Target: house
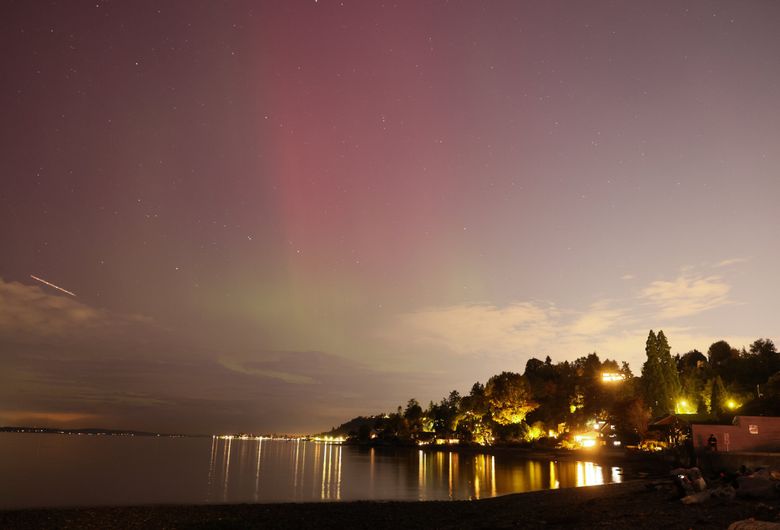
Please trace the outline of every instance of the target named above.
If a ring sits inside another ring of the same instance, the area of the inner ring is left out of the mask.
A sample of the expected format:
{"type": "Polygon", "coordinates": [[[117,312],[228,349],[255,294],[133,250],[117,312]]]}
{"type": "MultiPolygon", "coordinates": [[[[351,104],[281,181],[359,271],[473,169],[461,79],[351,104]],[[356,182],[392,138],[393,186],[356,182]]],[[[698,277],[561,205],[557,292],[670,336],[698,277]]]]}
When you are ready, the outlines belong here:
{"type": "Polygon", "coordinates": [[[717,424],[691,423],[693,441],[695,449],[707,449],[710,435],[714,435],[717,441],[717,450],[721,452],[780,452],[780,417],[766,416],[744,416],[736,415],[730,424],[717,424]]]}
{"type": "Polygon", "coordinates": [[[657,419],[648,425],[648,432],[645,438],[649,445],[656,450],[681,444],[691,431],[691,425],[696,424],[703,425],[716,424],[721,423],[715,418],[707,414],[667,414],[657,419]]]}

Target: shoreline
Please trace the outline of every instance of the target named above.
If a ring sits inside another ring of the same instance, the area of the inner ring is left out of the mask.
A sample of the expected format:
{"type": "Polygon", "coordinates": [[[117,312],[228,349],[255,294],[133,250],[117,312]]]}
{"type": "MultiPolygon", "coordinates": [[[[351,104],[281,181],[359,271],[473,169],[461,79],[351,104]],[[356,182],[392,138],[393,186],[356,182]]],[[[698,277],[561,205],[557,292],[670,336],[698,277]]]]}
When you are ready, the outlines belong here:
{"type": "Polygon", "coordinates": [[[642,479],[606,485],[517,493],[475,501],[369,501],[211,505],[165,505],[36,509],[0,511],[0,528],[128,528],[247,528],[268,527],[289,529],[298,528],[556,528],[697,528],[706,529],[727,528],[730,523],[751,517],[774,520],[780,506],[777,499],[763,501],[738,499],[725,503],[686,505],[671,497],[672,490],[649,480],[642,479]]]}
{"type": "Polygon", "coordinates": [[[519,459],[560,461],[565,462],[577,461],[590,462],[602,466],[613,466],[622,468],[625,480],[650,477],[665,478],[673,467],[669,457],[661,454],[641,453],[628,452],[624,449],[582,449],[578,450],[562,449],[545,449],[510,446],[431,445],[425,446],[362,446],[352,445],[349,447],[359,447],[363,450],[375,449],[380,451],[417,450],[433,453],[442,452],[450,452],[469,455],[477,454],[498,455],[519,459]]]}

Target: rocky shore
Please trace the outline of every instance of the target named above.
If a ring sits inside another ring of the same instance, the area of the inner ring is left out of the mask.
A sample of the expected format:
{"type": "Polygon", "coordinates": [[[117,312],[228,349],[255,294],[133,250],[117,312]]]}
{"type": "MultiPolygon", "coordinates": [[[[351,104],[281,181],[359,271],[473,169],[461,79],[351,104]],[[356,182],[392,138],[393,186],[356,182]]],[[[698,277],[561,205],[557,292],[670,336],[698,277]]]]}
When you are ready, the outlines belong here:
{"type": "Polygon", "coordinates": [[[77,529],[119,528],[138,529],[294,528],[370,529],[395,528],[556,528],[579,529],[583,528],[648,529],[665,528],[726,529],[732,522],[749,518],[774,521],[780,508],[779,500],[751,500],[743,499],[686,506],[675,497],[672,488],[647,479],[601,486],[532,492],[476,501],[312,503],[115,507],[0,511],[0,529],[40,528],[77,529]]]}

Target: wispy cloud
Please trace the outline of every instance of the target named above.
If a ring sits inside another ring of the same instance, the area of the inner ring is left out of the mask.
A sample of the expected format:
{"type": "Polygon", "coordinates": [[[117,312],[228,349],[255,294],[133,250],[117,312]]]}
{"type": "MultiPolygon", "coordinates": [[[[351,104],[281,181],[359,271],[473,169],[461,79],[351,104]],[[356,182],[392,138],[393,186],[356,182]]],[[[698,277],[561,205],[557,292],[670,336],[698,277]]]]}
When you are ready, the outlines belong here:
{"type": "Polygon", "coordinates": [[[555,326],[558,313],[554,306],[527,302],[512,304],[502,307],[484,303],[480,304],[466,304],[428,308],[402,315],[398,319],[394,332],[418,344],[442,347],[451,352],[459,354],[502,354],[537,349],[556,334],[555,326]]]}
{"type": "Polygon", "coordinates": [[[684,274],[672,281],[661,280],[655,281],[641,291],[640,298],[646,300],[660,309],[659,318],[675,318],[693,315],[725,305],[730,303],[729,294],[731,287],[720,276],[697,276],[684,274]]]}
{"type": "Polygon", "coordinates": [[[313,384],[317,382],[314,378],[308,376],[261,366],[268,363],[249,362],[227,357],[221,357],[218,362],[226,369],[243,374],[248,375],[271,379],[275,379],[290,384],[313,384]]]}
{"type": "Polygon", "coordinates": [[[609,301],[602,301],[591,305],[589,309],[580,315],[568,326],[566,330],[569,334],[576,335],[584,335],[588,336],[601,335],[613,328],[618,322],[626,314],[626,310],[610,305],[609,301]]]}
{"type": "Polygon", "coordinates": [[[731,266],[748,262],[750,258],[744,257],[737,257],[735,258],[725,259],[721,261],[714,265],[714,267],[719,268],[723,268],[731,266]]]}
{"type": "Polygon", "coordinates": [[[502,306],[486,303],[430,307],[400,315],[389,329],[394,341],[407,351],[436,352],[442,355],[470,356],[518,359],[549,354],[558,359],[572,359],[593,351],[641,364],[648,328],[674,329],[678,334],[676,348],[705,348],[720,337],[709,335],[706,331],[680,326],[680,319],[734,303],[730,298],[731,286],[723,276],[702,274],[693,267],[687,267],[673,280],[659,279],[624,297],[596,301],[585,308],[564,307],[551,303],[519,301],[502,306]]]}
{"type": "Polygon", "coordinates": [[[619,306],[616,301],[604,300],[593,304],[584,311],[560,310],[554,305],[531,302],[516,303],[501,307],[489,304],[467,304],[425,309],[400,316],[392,333],[398,341],[445,351],[458,355],[497,356],[540,355],[552,350],[578,348],[577,353],[582,354],[605,342],[617,326],[626,324],[628,316],[625,308],[619,306]]]}
{"type": "Polygon", "coordinates": [[[105,315],[101,312],[69,297],[44,293],[40,287],[26,285],[16,282],[6,282],[0,279],[0,334],[47,336],[68,334],[74,328],[92,328],[100,325],[105,315]]]}
{"type": "Polygon", "coordinates": [[[0,278],[0,338],[10,339],[17,342],[39,341],[43,338],[62,339],[85,337],[93,339],[98,335],[105,336],[129,325],[142,324],[150,324],[150,320],[143,316],[118,314],[95,308],[69,296],[48,293],[38,286],[27,285],[17,282],[7,282],[0,278]]]}

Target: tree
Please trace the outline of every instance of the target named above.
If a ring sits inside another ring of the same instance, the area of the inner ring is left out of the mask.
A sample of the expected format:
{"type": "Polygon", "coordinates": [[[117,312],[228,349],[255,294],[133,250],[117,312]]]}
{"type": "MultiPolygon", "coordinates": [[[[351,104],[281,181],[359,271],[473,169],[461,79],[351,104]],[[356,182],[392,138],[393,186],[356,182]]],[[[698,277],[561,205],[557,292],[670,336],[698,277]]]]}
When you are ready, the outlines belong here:
{"type": "Polygon", "coordinates": [[[753,373],[754,375],[750,383],[757,384],[764,382],[773,374],[780,370],[780,357],[772,340],[768,339],[759,338],[752,343],[749,348],[750,353],[756,356],[756,369],[753,373]]]}
{"type": "Polygon", "coordinates": [[[526,363],[525,370],[524,374],[527,376],[531,373],[535,373],[545,366],[546,363],[536,358],[530,358],[526,363]]]}
{"type": "Polygon", "coordinates": [[[712,344],[709,348],[707,353],[710,365],[719,373],[728,364],[729,360],[737,356],[738,352],[731,347],[726,341],[721,340],[712,344]]]}
{"type": "Polygon", "coordinates": [[[659,358],[662,367],[664,382],[666,387],[667,399],[672,410],[674,410],[676,400],[680,397],[681,386],[677,369],[677,365],[671,355],[671,349],[666,337],[662,330],[659,330],[656,340],[659,358]]]}
{"type": "Polygon", "coordinates": [[[687,370],[692,370],[705,367],[707,363],[707,357],[696,349],[694,349],[681,356],[678,362],[678,369],[681,373],[687,370]]]}
{"type": "Polygon", "coordinates": [[[707,359],[702,353],[697,350],[692,350],[678,358],[677,362],[679,377],[681,388],[681,397],[685,399],[690,405],[691,409],[701,413],[705,413],[707,408],[706,404],[710,398],[704,399],[703,392],[710,376],[710,371],[707,359]]]}
{"type": "Polygon", "coordinates": [[[651,329],[646,342],[646,351],[647,359],[642,368],[642,379],[646,398],[655,415],[675,412],[675,402],[680,392],[680,383],[675,363],[671,356],[668,342],[662,330],[656,335],[651,329]]]}
{"type": "Polygon", "coordinates": [[[469,394],[461,399],[459,419],[457,427],[457,433],[459,438],[468,442],[475,442],[484,445],[489,445],[493,440],[493,434],[492,421],[489,414],[489,408],[485,396],[485,387],[478,382],[473,385],[469,394]]]}
{"type": "Polygon", "coordinates": [[[726,393],[724,385],[720,376],[716,376],[713,381],[711,387],[711,398],[710,396],[711,411],[714,415],[718,416],[722,415],[725,409],[724,404],[726,397],[726,393]]]}
{"type": "Polygon", "coordinates": [[[368,424],[361,424],[358,429],[357,434],[357,438],[360,443],[366,443],[370,441],[371,429],[368,424]]]}
{"type": "Polygon", "coordinates": [[[641,397],[633,397],[616,403],[612,417],[620,437],[628,442],[634,443],[638,442],[647,430],[648,424],[650,417],[650,411],[645,405],[641,397]]]}
{"type": "Polygon", "coordinates": [[[536,408],[537,404],[532,401],[531,391],[526,378],[519,374],[511,372],[503,372],[490,378],[485,386],[485,395],[491,415],[494,421],[501,425],[519,424],[523,421],[528,413],[536,408]]]}
{"type": "Polygon", "coordinates": [[[461,398],[459,393],[455,390],[452,390],[447,398],[442,399],[439,404],[435,404],[431,403],[428,414],[433,423],[433,428],[437,435],[449,436],[457,429],[461,398]]]}
{"type": "Polygon", "coordinates": [[[413,398],[408,401],[404,414],[404,419],[406,420],[408,429],[412,435],[419,433],[422,429],[422,425],[423,411],[419,403],[416,399],[413,398]]]}
{"type": "Polygon", "coordinates": [[[646,400],[653,412],[657,414],[664,405],[665,398],[662,383],[663,377],[661,365],[657,353],[657,340],[654,331],[650,330],[646,343],[646,355],[647,359],[643,365],[641,374],[646,400]]]}
{"type": "Polygon", "coordinates": [[[768,397],[776,398],[780,398],[780,372],[779,372],[772,375],[767,381],[764,387],[764,394],[768,397]]]}

